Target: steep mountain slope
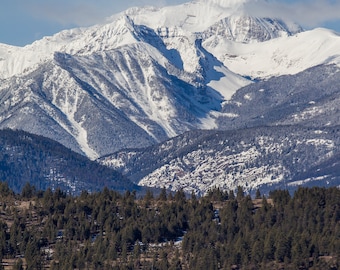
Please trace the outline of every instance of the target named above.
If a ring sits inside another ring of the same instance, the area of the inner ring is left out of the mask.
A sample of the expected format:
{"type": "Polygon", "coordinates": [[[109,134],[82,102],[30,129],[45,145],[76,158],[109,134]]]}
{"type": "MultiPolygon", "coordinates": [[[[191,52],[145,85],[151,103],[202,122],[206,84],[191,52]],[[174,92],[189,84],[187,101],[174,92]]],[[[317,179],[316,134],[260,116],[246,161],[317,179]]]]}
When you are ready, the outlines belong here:
{"type": "Polygon", "coordinates": [[[338,66],[334,65],[321,65],[309,69],[295,75],[286,75],[249,85],[241,89],[234,94],[232,98],[223,105],[222,113],[218,119],[218,127],[226,129],[235,129],[254,126],[269,125],[291,125],[296,124],[315,127],[336,126],[340,125],[340,112],[338,106],[340,98],[340,70],[338,66]]]}
{"type": "Polygon", "coordinates": [[[55,189],[58,187],[67,192],[74,194],[79,194],[82,190],[97,191],[102,189],[106,186],[118,191],[131,190],[141,190],[138,186],[134,185],[127,179],[117,172],[90,160],[81,155],[71,151],[60,144],[46,138],[21,131],[0,130],[0,177],[1,181],[6,181],[15,192],[20,192],[27,182],[39,189],[45,190],[49,187],[55,189]]]}
{"type": "Polygon", "coordinates": [[[135,182],[147,186],[164,187],[174,190],[183,189],[189,193],[193,191],[199,194],[203,194],[215,187],[228,190],[241,186],[248,191],[253,191],[259,188],[264,192],[277,187],[293,189],[297,184],[312,185],[340,185],[340,170],[331,166],[332,162],[338,157],[340,149],[339,132],[339,127],[318,129],[314,128],[304,128],[297,126],[282,126],[280,127],[265,127],[232,131],[201,131],[189,132],[158,145],[141,150],[126,150],[100,159],[101,163],[119,170],[135,182]]]}
{"type": "Polygon", "coordinates": [[[338,107],[340,96],[340,69],[335,65],[323,65],[314,67],[295,75],[287,75],[252,84],[240,89],[223,105],[222,113],[216,113],[218,126],[222,129],[233,129],[234,131],[219,132],[215,131],[204,131],[190,132],[154,147],[141,150],[124,150],[103,158],[99,161],[120,171],[134,182],[149,186],[166,187],[174,189],[183,188],[189,192],[203,193],[216,186],[226,189],[235,189],[238,184],[250,191],[260,187],[264,192],[276,187],[293,189],[297,185],[339,185],[340,173],[338,161],[339,151],[339,135],[340,117],[338,107]]]}
{"type": "MultiPolygon", "coordinates": [[[[201,55],[205,68],[204,73],[187,73],[177,68],[153,47],[147,43],[142,42],[125,46],[117,50],[107,51],[86,56],[73,56],[68,54],[56,53],[53,60],[46,62],[37,69],[25,75],[4,80],[0,87],[0,102],[5,105],[0,108],[0,128],[19,128],[37,134],[47,136],[64,144],[74,150],[83,153],[92,158],[111,153],[120,148],[147,146],[192,129],[198,128],[211,110],[220,110],[223,96],[205,83],[229,75],[230,81],[225,83],[234,91],[247,81],[230,73],[222,65],[218,74],[209,75],[209,70],[220,63],[196,44],[196,49],[201,55]]],[[[148,38],[152,38],[151,33],[148,38]]]]}

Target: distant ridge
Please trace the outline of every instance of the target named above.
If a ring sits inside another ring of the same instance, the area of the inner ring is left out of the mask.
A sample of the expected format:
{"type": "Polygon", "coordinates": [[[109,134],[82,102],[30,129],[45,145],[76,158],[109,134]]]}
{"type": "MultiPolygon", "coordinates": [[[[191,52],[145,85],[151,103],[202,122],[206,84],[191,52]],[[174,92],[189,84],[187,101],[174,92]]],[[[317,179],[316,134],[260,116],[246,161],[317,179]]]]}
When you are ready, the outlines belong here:
{"type": "Polygon", "coordinates": [[[138,186],[134,185],[119,173],[90,160],[83,156],[71,151],[55,141],[21,131],[0,130],[0,181],[6,181],[11,189],[16,192],[20,192],[27,182],[34,186],[38,190],[45,190],[50,187],[53,191],[58,188],[70,194],[79,194],[84,190],[90,192],[99,191],[106,187],[122,192],[129,190],[141,190],[138,186]]]}

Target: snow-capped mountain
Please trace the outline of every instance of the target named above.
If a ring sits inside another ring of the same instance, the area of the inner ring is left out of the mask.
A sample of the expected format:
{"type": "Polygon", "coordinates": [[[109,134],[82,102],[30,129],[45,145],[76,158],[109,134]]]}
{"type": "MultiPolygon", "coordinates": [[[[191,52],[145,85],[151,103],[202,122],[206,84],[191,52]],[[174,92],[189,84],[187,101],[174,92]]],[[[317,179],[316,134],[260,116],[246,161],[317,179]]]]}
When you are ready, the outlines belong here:
{"type": "Polygon", "coordinates": [[[186,72],[176,67],[162,54],[148,43],[140,42],[122,47],[118,50],[105,51],[86,55],[72,55],[64,53],[55,53],[53,60],[46,61],[33,71],[4,80],[0,86],[1,110],[0,116],[2,128],[19,128],[57,140],[74,150],[83,153],[92,158],[111,153],[120,148],[147,146],[203,125],[202,120],[212,110],[220,110],[223,99],[220,93],[211,87],[207,87],[205,83],[220,80],[228,86],[229,91],[235,91],[239,86],[248,83],[245,79],[230,72],[212,56],[203,49],[199,43],[195,44],[195,48],[201,59],[201,64],[206,67],[193,73],[186,72]],[[212,72],[213,66],[220,66],[220,74],[212,72]],[[229,80],[223,79],[228,76],[229,80]]]}
{"type": "Polygon", "coordinates": [[[51,37],[46,37],[22,48],[0,44],[0,128],[21,129],[51,138],[93,159],[124,148],[136,148],[149,146],[192,129],[229,128],[225,116],[237,115],[240,111],[230,112],[229,102],[238,89],[252,83],[252,79],[261,80],[280,75],[296,74],[317,65],[332,64],[339,65],[340,61],[338,50],[340,43],[340,35],[325,29],[306,31],[294,23],[273,18],[257,18],[248,13],[244,7],[247,1],[237,0],[203,0],[189,2],[180,6],[133,8],[109,18],[105,24],[63,31],[51,37]]]}
{"type": "Polygon", "coordinates": [[[125,45],[141,41],[138,31],[133,26],[145,26],[151,29],[158,35],[169,50],[178,50],[185,68],[185,63],[190,68],[197,56],[192,59],[196,51],[191,49],[197,39],[210,39],[214,37],[219,37],[224,40],[229,40],[248,43],[267,40],[273,38],[289,36],[302,31],[302,28],[295,24],[274,19],[264,18],[255,18],[245,14],[242,8],[243,1],[210,1],[194,1],[182,5],[162,8],[133,8],[109,18],[107,23],[87,28],[80,28],[63,31],[51,37],[46,37],[22,48],[0,44],[0,78],[5,78],[25,72],[48,60],[53,59],[54,52],[64,52],[74,55],[88,55],[95,52],[116,49],[125,45]]]}

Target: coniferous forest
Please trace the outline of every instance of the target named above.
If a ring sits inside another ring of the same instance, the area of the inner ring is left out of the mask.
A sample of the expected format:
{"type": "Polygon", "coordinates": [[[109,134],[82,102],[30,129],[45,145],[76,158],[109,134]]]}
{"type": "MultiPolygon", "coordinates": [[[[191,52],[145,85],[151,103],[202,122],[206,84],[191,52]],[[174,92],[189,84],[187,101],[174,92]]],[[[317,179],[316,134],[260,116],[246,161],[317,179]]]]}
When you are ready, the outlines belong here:
{"type": "Polygon", "coordinates": [[[284,190],[273,191],[267,196],[262,196],[258,191],[255,199],[245,194],[241,187],[235,192],[223,192],[218,189],[212,190],[204,197],[188,196],[182,191],[170,193],[163,189],[156,197],[150,190],[143,198],[136,198],[136,193],[127,191],[123,194],[108,189],[95,193],[82,192],[79,196],[68,195],[59,189],[55,190],[38,191],[28,183],[19,195],[12,192],[5,182],[0,182],[0,269],[169,269],[340,269],[340,190],[336,188],[299,188],[293,195],[284,190]]]}

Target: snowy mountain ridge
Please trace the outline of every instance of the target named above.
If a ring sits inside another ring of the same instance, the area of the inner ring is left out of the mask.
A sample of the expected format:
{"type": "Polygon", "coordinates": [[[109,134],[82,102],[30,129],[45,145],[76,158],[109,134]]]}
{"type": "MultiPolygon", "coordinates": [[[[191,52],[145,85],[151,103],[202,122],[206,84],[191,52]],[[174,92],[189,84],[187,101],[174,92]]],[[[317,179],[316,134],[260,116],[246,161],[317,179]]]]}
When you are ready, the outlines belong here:
{"type": "MultiPolygon", "coordinates": [[[[156,32],[178,32],[180,37],[186,37],[192,34],[196,35],[207,31],[211,34],[212,26],[230,17],[227,32],[231,32],[236,40],[241,40],[243,33],[237,33],[236,29],[240,29],[240,22],[245,18],[245,24],[242,31],[244,33],[252,27],[256,27],[257,24],[247,22],[251,18],[240,11],[240,1],[233,1],[229,2],[219,1],[194,1],[178,6],[173,6],[161,8],[132,8],[109,18],[107,23],[87,28],[80,28],[63,31],[51,37],[46,37],[22,48],[11,46],[0,46],[0,67],[1,69],[0,78],[6,78],[14,75],[18,75],[27,70],[35,67],[40,63],[53,58],[53,53],[57,51],[72,54],[79,54],[84,55],[99,51],[115,49],[124,45],[138,42],[138,34],[134,33],[134,25],[146,26],[152,29],[156,32]],[[228,3],[228,8],[224,7],[221,3],[228,3]]],[[[302,30],[297,26],[292,27],[286,23],[285,27],[280,26],[280,35],[276,34],[275,37],[286,35],[283,33],[293,34],[302,30]]],[[[270,30],[275,30],[275,20],[271,24],[268,20],[265,27],[270,30]]],[[[181,57],[186,58],[184,53],[181,57]]],[[[260,25],[264,22],[258,22],[260,25]]]]}
{"type": "MultiPolygon", "coordinates": [[[[172,6],[161,8],[148,7],[142,8],[131,8],[124,12],[115,15],[108,19],[107,23],[87,28],[79,28],[63,31],[51,37],[46,37],[22,48],[0,44],[0,78],[7,78],[33,69],[43,62],[53,59],[54,52],[64,52],[73,55],[88,55],[95,52],[116,49],[125,45],[140,42],[139,33],[135,31],[138,26],[145,26],[154,31],[163,41],[167,48],[179,50],[181,61],[189,65],[186,47],[181,52],[181,41],[185,38],[193,39],[191,46],[196,39],[202,39],[203,47],[235,72],[243,71],[242,75],[250,71],[262,61],[250,58],[249,54],[266,51],[259,42],[280,38],[268,46],[275,50],[276,54],[266,58],[271,60],[271,63],[265,62],[266,66],[262,65],[262,69],[273,70],[273,66],[276,72],[270,73],[262,71],[253,71],[259,77],[263,76],[267,77],[285,74],[292,74],[287,70],[277,70],[277,59],[283,58],[292,61],[284,50],[281,54],[279,49],[287,47],[281,45],[288,42],[291,48],[300,44],[313,42],[309,48],[311,54],[316,55],[325,51],[317,43],[328,43],[338,45],[339,38],[334,39],[331,31],[326,30],[319,38],[320,31],[307,31],[311,34],[302,36],[299,41],[287,38],[304,31],[298,25],[273,18],[257,18],[247,14],[242,7],[248,1],[194,1],[178,6],[172,6]],[[227,63],[228,55],[233,58],[231,64],[227,63]],[[241,43],[240,50],[234,50],[241,43]],[[250,63],[251,68],[244,68],[250,63]]],[[[315,65],[315,63],[309,64],[309,59],[300,58],[301,63],[294,73],[298,72],[315,65]]],[[[322,64],[328,59],[323,55],[317,58],[316,64],[322,64]]],[[[332,51],[326,50],[329,55],[332,51]]]]}

